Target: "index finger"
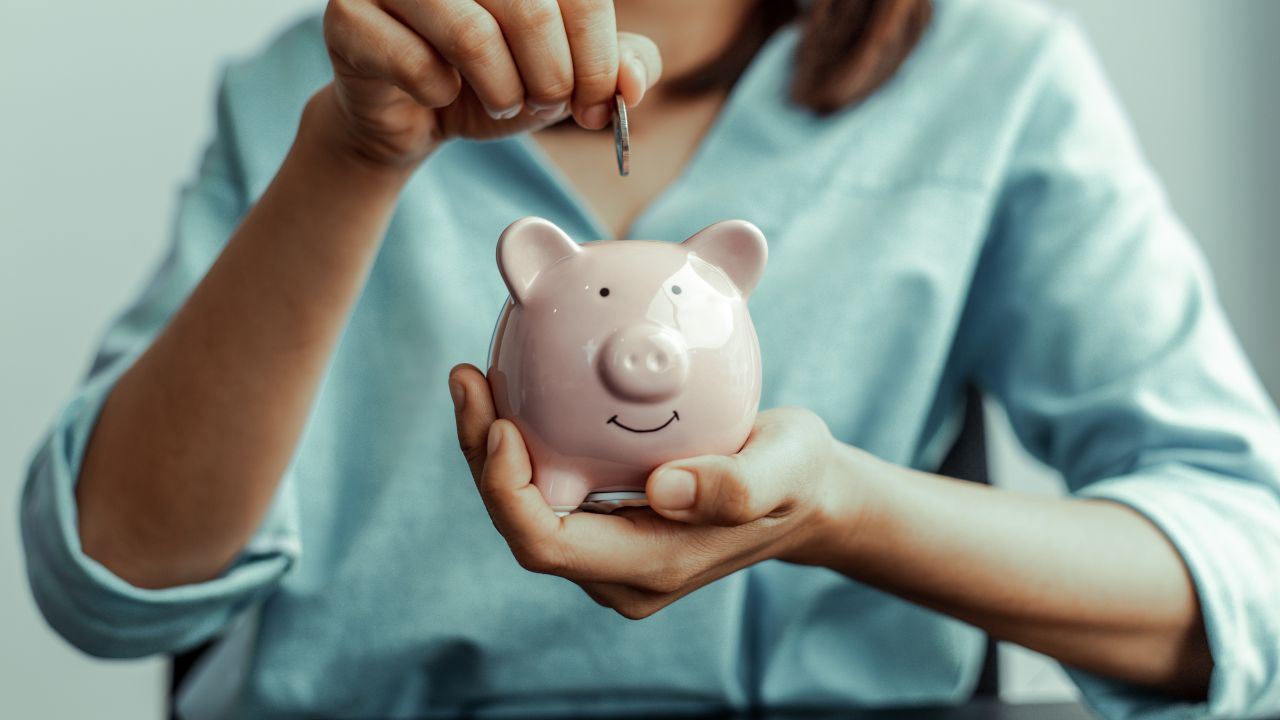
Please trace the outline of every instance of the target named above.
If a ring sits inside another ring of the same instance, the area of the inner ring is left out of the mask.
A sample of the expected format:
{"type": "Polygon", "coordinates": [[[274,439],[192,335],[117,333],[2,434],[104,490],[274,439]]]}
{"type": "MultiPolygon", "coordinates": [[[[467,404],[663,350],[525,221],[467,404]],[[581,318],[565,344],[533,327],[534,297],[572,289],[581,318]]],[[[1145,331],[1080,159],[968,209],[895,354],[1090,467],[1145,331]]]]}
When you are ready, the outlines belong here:
{"type": "Polygon", "coordinates": [[[532,465],[522,438],[510,420],[497,420],[488,428],[487,457],[479,478],[478,489],[494,524],[522,566],[538,572],[549,572],[560,560],[558,532],[562,521],[547,503],[538,488],[532,484],[532,465]]]}
{"type": "Polygon", "coordinates": [[[386,0],[388,6],[421,36],[458,71],[493,118],[508,120],[519,114],[524,102],[524,88],[514,60],[497,21],[488,11],[472,0],[386,0]]]}
{"type": "Polygon", "coordinates": [[[510,420],[497,420],[490,426],[487,453],[478,484],[483,501],[495,526],[506,541],[519,564],[530,571],[561,576],[573,580],[617,581],[637,574],[646,575],[671,555],[667,546],[673,538],[661,541],[664,547],[657,547],[654,533],[645,531],[632,519],[577,512],[567,517],[559,517],[532,482],[532,465],[526,448],[518,430],[510,420]]]}
{"type": "Polygon", "coordinates": [[[579,124],[588,129],[601,129],[609,122],[612,111],[612,102],[617,91],[619,54],[616,21],[612,0],[562,0],[561,9],[572,58],[575,85],[572,102],[573,114],[579,124]]]}

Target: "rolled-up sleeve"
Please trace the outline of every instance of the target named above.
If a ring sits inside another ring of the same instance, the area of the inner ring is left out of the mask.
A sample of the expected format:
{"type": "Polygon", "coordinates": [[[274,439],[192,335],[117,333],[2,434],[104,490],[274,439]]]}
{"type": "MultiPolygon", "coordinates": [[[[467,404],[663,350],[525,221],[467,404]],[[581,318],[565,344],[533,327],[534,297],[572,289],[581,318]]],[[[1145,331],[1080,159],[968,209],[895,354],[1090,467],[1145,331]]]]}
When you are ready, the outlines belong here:
{"type": "Polygon", "coordinates": [[[231,566],[218,577],[202,583],[159,589],[142,589],[129,584],[83,552],[79,542],[75,488],[86,447],[101,409],[117,379],[142,353],[206,272],[245,212],[247,204],[235,158],[231,112],[225,81],[218,95],[217,130],[195,178],[182,192],[169,253],[142,295],[107,331],[86,381],[63,410],[31,462],[23,493],[20,521],[28,575],[36,603],[51,626],[74,645],[90,654],[107,657],[134,657],[177,650],[197,644],[218,632],[240,611],[270,591],[299,556],[299,534],[290,478],[285,477],[264,522],[231,566]]]}
{"type": "Polygon", "coordinates": [[[1010,151],[990,235],[980,263],[960,339],[980,383],[1005,406],[1020,440],[1033,454],[1061,471],[1074,495],[1123,502],[1152,521],[1181,553],[1198,595],[1215,664],[1207,703],[1189,703],[1069,668],[1088,702],[1107,718],[1280,716],[1280,423],[1274,406],[1249,365],[1226,320],[1201,254],[1169,207],[1086,41],[1070,21],[1058,21],[1046,38],[1026,94],[1023,120],[1010,151]]]}

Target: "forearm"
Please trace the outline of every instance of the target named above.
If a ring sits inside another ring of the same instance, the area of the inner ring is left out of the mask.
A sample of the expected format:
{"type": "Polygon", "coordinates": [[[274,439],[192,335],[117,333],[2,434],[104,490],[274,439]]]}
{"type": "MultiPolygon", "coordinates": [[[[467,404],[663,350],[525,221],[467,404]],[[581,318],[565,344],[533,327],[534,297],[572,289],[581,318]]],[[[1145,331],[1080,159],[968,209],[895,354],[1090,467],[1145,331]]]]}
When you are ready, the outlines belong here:
{"type": "Polygon", "coordinates": [[[1154,525],[1131,509],[1111,502],[1032,496],[902,469],[840,445],[834,471],[836,491],[831,499],[822,557],[813,560],[849,576],[983,628],[996,637],[1037,650],[1074,667],[1192,697],[1205,696],[1212,665],[1195,589],[1177,551],[1154,525]]]}
{"type": "Polygon", "coordinates": [[[341,150],[332,104],[322,94],[309,103],[293,146],[269,188],[244,219],[213,266],[155,342],[119,380],[105,404],[91,440],[77,486],[81,539],[85,552],[139,587],[162,587],[215,577],[235,556],[264,516],[297,442],[328,360],[370,269],[408,171],[381,170],[341,150]]]}

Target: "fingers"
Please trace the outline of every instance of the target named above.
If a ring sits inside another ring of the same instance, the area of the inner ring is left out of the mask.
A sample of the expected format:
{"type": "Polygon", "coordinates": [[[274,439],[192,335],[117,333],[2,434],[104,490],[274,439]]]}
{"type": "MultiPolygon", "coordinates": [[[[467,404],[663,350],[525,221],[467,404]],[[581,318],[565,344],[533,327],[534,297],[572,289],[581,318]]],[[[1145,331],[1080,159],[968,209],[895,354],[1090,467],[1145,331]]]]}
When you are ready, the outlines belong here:
{"type": "Polygon", "coordinates": [[[793,491],[818,475],[830,455],[830,436],[824,423],[811,412],[787,408],[761,413],[744,448],[735,456],[703,456],[664,464],[651,473],[647,486],[647,496],[654,511],[670,519],[688,523],[733,526],[743,525],[766,516],[786,514],[794,498],[793,491]]]}
{"type": "Polygon", "coordinates": [[[615,578],[601,581],[575,581],[598,604],[612,609],[628,619],[644,619],[685,596],[733,573],[771,557],[767,548],[753,543],[733,528],[684,525],[686,529],[695,532],[693,536],[682,538],[684,547],[670,547],[670,558],[660,571],[642,574],[632,573],[617,573],[615,578]],[[690,556],[689,546],[693,546],[694,555],[690,556]]]}
{"type": "Polygon", "coordinates": [[[492,119],[509,120],[519,117],[553,122],[571,111],[581,126],[601,130],[610,122],[615,94],[620,92],[629,106],[637,105],[662,74],[662,63],[655,43],[641,35],[617,32],[612,0],[330,0],[325,29],[330,48],[368,76],[389,80],[427,107],[439,108],[454,103],[462,92],[480,104],[492,119]],[[329,15],[342,17],[342,22],[328,23],[329,15]]]}
{"type": "Polygon", "coordinates": [[[613,109],[612,104],[618,88],[618,74],[619,42],[612,0],[561,0],[562,13],[571,50],[574,79],[572,107],[574,117],[581,126],[590,129],[601,129],[609,123],[613,109]]]}
{"type": "Polygon", "coordinates": [[[633,33],[618,32],[619,56],[618,91],[622,94],[628,107],[639,105],[647,91],[658,82],[662,74],[662,63],[660,54],[655,43],[647,37],[633,33]]]}
{"type": "Polygon", "coordinates": [[[473,479],[479,482],[487,454],[487,445],[490,428],[496,418],[496,412],[487,380],[478,368],[469,364],[460,364],[452,369],[449,375],[449,389],[455,408],[455,416],[459,444],[472,472],[473,479]]]}
{"type": "Polygon", "coordinates": [[[527,109],[538,119],[555,120],[565,115],[574,89],[573,63],[569,44],[558,4],[553,0],[479,0],[480,4],[498,21],[516,64],[523,84],[527,109]]]}
{"type": "Polygon", "coordinates": [[[676,597],[764,557],[765,549],[745,529],[673,523],[646,510],[610,515],[576,513],[560,520],[559,527],[550,535],[525,535],[518,543],[507,537],[520,564],[527,569],[563,577],[579,584],[623,585],[644,592],[676,597]]]}
{"type": "Polygon", "coordinates": [[[518,563],[529,571],[560,576],[580,584],[600,602],[631,618],[646,617],[679,598],[730,573],[771,556],[760,527],[720,527],[672,522],[646,510],[611,516],[584,513],[558,519],[532,481],[532,463],[520,434],[512,421],[501,419],[489,422],[487,432],[481,431],[488,411],[467,408],[467,404],[490,405],[487,391],[474,385],[482,378],[474,367],[462,365],[455,369],[450,382],[466,396],[459,414],[459,437],[465,448],[474,448],[483,433],[483,455],[472,462],[478,469],[478,490],[496,528],[506,541],[518,563]]]}
{"type": "Polygon", "coordinates": [[[491,518],[521,564],[534,571],[543,571],[545,566],[558,564],[561,547],[556,534],[562,524],[532,482],[532,469],[527,450],[515,426],[508,420],[497,420],[490,426],[486,442],[487,457],[480,475],[479,491],[491,518]]]}
{"type": "Polygon", "coordinates": [[[638,620],[646,618],[654,614],[680,597],[641,590],[622,585],[602,583],[583,583],[579,585],[587,595],[599,605],[611,609],[630,620],[638,620]]]}
{"type": "Polygon", "coordinates": [[[454,402],[458,439],[486,508],[497,528],[522,566],[536,572],[563,574],[597,566],[614,570],[627,564],[626,552],[634,550],[633,544],[592,523],[609,521],[599,516],[574,518],[571,533],[565,530],[570,523],[562,523],[533,484],[531,459],[518,430],[511,421],[497,419],[487,379],[475,366],[460,363],[449,374],[449,389],[454,402]],[[573,550],[579,545],[589,547],[589,551],[573,550]]]}
{"type": "MultiPolygon", "coordinates": [[[[647,511],[637,511],[636,519],[643,521],[646,513],[652,522],[633,523],[634,535],[622,535],[623,548],[611,556],[584,558],[601,564],[574,569],[574,573],[556,572],[576,582],[596,603],[614,610],[628,619],[642,619],[648,617],[690,593],[742,569],[775,556],[770,542],[760,542],[770,532],[757,527],[721,527],[668,522],[647,511]],[[661,523],[665,523],[666,532],[656,532],[661,523]]],[[[620,518],[597,517],[602,522],[620,518]]],[[[593,529],[593,537],[600,537],[600,531],[593,529]]]]}
{"type": "Polygon", "coordinates": [[[366,3],[347,0],[334,0],[326,7],[325,30],[327,45],[341,67],[361,78],[385,80],[407,93],[419,103],[428,107],[443,107],[453,102],[459,94],[461,82],[458,72],[446,62],[417,34],[376,7],[366,3]]]}
{"type": "Polygon", "coordinates": [[[469,465],[478,490],[495,526],[507,541],[518,560],[529,569],[536,570],[557,564],[559,548],[553,541],[560,522],[532,482],[532,466],[524,442],[515,426],[508,420],[498,420],[486,378],[475,366],[461,363],[452,369],[449,378],[450,393],[454,401],[459,444],[469,465]]]}
{"type": "Polygon", "coordinates": [[[490,115],[496,119],[511,119],[519,114],[524,105],[525,89],[499,22],[482,6],[471,0],[387,0],[387,6],[433,46],[440,55],[458,70],[490,115]]]}

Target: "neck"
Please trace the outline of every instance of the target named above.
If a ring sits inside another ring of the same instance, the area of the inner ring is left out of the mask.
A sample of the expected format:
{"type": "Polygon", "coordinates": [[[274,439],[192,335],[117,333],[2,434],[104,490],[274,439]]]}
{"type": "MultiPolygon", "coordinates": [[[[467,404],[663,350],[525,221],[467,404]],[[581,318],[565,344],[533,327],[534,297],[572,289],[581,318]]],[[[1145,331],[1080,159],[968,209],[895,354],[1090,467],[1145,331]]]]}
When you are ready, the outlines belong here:
{"type": "MultiPolygon", "coordinates": [[[[743,0],[617,0],[615,8],[618,30],[645,35],[654,41],[661,53],[664,79],[679,77],[716,57],[733,40],[747,15],[756,10],[756,3],[743,0]]],[[[655,89],[661,91],[661,81],[655,89]]]]}

